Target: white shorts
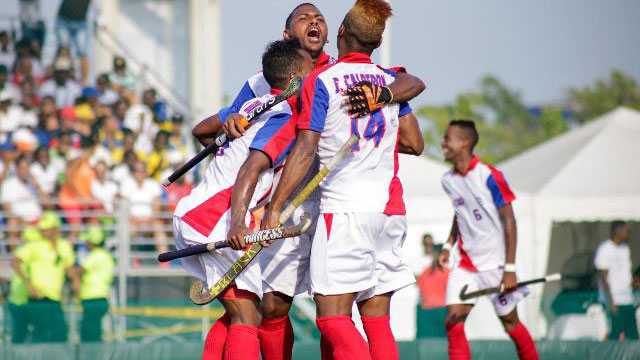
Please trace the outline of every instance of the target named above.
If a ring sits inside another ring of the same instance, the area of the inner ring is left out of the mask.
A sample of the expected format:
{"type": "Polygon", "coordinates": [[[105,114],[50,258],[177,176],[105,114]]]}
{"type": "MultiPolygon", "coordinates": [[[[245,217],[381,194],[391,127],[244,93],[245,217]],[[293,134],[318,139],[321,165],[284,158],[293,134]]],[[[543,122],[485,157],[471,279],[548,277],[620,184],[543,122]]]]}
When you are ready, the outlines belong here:
{"type": "MultiPolygon", "coordinates": [[[[208,289],[223,276],[231,267],[234,263],[245,251],[237,251],[230,248],[224,248],[215,251],[195,256],[191,256],[180,259],[183,267],[189,274],[205,282],[208,289]]],[[[225,239],[227,234],[228,226],[219,223],[208,237],[195,230],[188,224],[178,217],[174,216],[173,220],[174,232],[174,241],[177,249],[182,249],[191,246],[225,239]]],[[[249,291],[257,295],[262,299],[262,290],[260,264],[255,258],[240,274],[235,280],[236,286],[240,289],[249,291]]]]}
{"type": "Polygon", "coordinates": [[[311,243],[319,214],[319,201],[306,201],[294,211],[294,215],[285,225],[297,224],[302,214],[306,211],[310,213],[313,221],[308,231],[299,237],[289,238],[275,241],[268,247],[264,248],[258,256],[261,265],[262,275],[263,292],[279,292],[291,297],[310,291],[309,267],[311,250],[311,243]]]}
{"type": "MultiPolygon", "coordinates": [[[[470,292],[486,288],[500,286],[502,280],[503,272],[503,268],[478,272],[473,272],[456,266],[450,273],[448,279],[446,293],[446,305],[461,304],[467,304],[476,305],[478,298],[468,299],[464,301],[460,299],[460,292],[465,285],[469,285],[465,292],[470,292]]],[[[500,317],[508,314],[516,307],[517,303],[529,294],[528,287],[518,287],[515,291],[508,294],[494,294],[488,295],[489,299],[492,303],[496,312],[500,317]]]]}
{"type": "Polygon", "coordinates": [[[387,215],[379,213],[343,213],[339,214],[321,214],[318,221],[311,252],[311,283],[312,293],[327,295],[358,293],[355,301],[362,301],[374,296],[398,290],[415,282],[415,278],[410,269],[402,260],[402,246],[406,237],[406,219],[404,215],[387,215]]]}

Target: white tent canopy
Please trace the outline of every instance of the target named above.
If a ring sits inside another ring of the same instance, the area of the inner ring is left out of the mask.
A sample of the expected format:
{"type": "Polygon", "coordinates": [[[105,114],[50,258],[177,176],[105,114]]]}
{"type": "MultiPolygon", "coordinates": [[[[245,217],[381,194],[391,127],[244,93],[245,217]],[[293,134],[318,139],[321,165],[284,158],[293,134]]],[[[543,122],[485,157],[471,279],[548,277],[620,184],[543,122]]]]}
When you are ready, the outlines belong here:
{"type": "MultiPolygon", "coordinates": [[[[519,277],[526,278],[543,275],[547,267],[552,225],[554,221],[572,221],[611,220],[617,218],[640,219],[640,168],[637,157],[640,152],[640,112],[620,107],[577,129],[557,137],[499,165],[519,198],[514,204],[518,222],[519,244],[518,249],[519,277]]],[[[546,334],[546,325],[540,311],[541,287],[532,287],[532,300],[524,302],[523,317],[530,326],[533,334],[539,336],[546,334]]]]}

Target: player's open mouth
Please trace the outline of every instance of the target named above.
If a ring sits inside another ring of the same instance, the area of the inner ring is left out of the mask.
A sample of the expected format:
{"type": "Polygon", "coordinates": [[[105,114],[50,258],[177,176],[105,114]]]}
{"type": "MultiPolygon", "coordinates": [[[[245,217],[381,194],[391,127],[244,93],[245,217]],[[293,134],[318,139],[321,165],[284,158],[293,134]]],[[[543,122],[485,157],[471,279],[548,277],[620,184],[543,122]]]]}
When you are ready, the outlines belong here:
{"type": "Polygon", "coordinates": [[[319,43],[321,40],[321,33],[319,29],[315,27],[310,27],[306,34],[307,40],[311,43],[319,43]]]}

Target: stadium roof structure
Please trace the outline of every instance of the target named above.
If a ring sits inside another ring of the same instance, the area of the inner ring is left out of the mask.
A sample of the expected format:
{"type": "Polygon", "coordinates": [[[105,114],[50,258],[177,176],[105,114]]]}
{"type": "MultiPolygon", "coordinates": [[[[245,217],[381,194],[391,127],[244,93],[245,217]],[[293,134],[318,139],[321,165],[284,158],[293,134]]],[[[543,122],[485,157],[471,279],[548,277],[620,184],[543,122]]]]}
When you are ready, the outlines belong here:
{"type": "Polygon", "coordinates": [[[578,197],[599,197],[617,195],[640,194],[640,166],[637,166],[637,157],[640,152],[640,112],[624,107],[620,107],[607,113],[587,124],[544,143],[500,164],[501,169],[510,183],[515,189],[531,194],[547,196],[578,197]]]}

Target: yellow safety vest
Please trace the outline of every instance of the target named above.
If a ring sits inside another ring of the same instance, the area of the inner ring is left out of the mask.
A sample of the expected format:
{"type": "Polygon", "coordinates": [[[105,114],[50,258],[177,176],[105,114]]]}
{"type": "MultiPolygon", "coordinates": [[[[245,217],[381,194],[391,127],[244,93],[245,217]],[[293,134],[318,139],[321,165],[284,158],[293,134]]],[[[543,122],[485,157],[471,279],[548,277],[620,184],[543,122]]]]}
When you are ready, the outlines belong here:
{"type": "Polygon", "coordinates": [[[65,269],[73,265],[75,261],[75,257],[71,243],[62,239],[58,239],[55,249],[51,241],[44,239],[45,240],[30,243],[25,245],[23,250],[16,253],[16,257],[22,261],[24,265],[29,268],[29,279],[31,283],[41,296],[58,301],[61,299],[61,295],[65,279],[65,269]]]}
{"type": "Polygon", "coordinates": [[[94,248],[89,253],[85,261],[82,265],[84,272],[81,279],[81,283],[79,293],[80,300],[88,300],[93,299],[108,298],[109,288],[113,280],[113,274],[115,263],[112,255],[106,250],[102,248],[94,248]]]}

